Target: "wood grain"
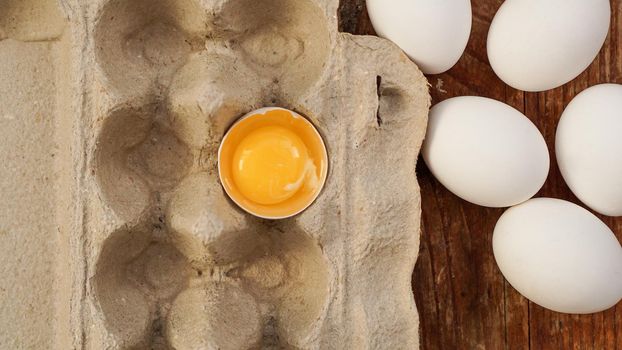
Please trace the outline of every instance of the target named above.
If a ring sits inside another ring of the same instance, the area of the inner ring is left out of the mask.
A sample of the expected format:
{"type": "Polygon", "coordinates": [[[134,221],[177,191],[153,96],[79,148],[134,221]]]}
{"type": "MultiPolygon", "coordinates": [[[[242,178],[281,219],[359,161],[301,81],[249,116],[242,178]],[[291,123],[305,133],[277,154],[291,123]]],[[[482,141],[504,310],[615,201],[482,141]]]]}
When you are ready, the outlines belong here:
{"type": "MultiPolygon", "coordinates": [[[[503,210],[478,207],[457,198],[436,181],[420,158],[418,166],[418,175],[422,192],[423,219],[420,255],[413,276],[413,289],[421,320],[421,349],[594,349],[613,350],[622,349],[622,303],[607,311],[592,315],[569,315],[552,312],[528,301],[513,289],[504,279],[495,263],[492,251],[491,237],[496,222],[503,210]]],[[[473,0],[473,28],[467,50],[456,66],[444,74],[429,76],[433,104],[454,96],[469,95],[485,96],[503,101],[525,113],[538,127],[545,137],[552,157],[549,178],[537,196],[560,198],[580,203],[565,184],[557,167],[554,150],[554,139],[557,123],[563,110],[574,96],[589,86],[607,82],[622,83],[622,0],[612,0],[612,21],[609,35],[598,57],[586,71],[573,81],[557,89],[539,93],[525,93],[509,87],[496,77],[489,64],[486,53],[486,39],[490,23],[502,0],[473,0]]],[[[340,25],[342,31],[357,34],[374,34],[363,0],[341,0],[340,25]]],[[[598,215],[622,241],[622,218],[610,218],[598,215]]]]}

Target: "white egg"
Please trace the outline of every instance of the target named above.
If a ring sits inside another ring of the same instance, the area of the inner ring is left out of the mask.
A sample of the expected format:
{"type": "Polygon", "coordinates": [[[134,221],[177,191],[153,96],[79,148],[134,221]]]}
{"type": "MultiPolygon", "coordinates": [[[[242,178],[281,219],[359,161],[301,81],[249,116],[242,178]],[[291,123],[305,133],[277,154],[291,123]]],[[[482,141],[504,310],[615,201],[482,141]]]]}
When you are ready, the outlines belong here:
{"type": "Polygon", "coordinates": [[[562,200],[546,198],[536,198],[507,210],[501,217],[496,225],[493,236],[493,244],[494,256],[501,271],[510,284],[528,299],[546,308],[559,312],[580,314],[598,312],[614,306],[622,297],[622,248],[611,230],[595,216],[578,205],[562,200]]]}
{"type": "Polygon", "coordinates": [[[602,214],[612,216],[622,216],[622,85],[614,84],[602,84],[587,89],[574,98],[564,111],[558,125],[556,137],[556,151],[559,168],[566,182],[575,195],[584,203],[594,210],[602,214]]]}
{"type": "Polygon", "coordinates": [[[537,127],[525,116],[515,109],[503,103],[487,98],[468,96],[449,99],[434,106],[430,111],[428,131],[423,149],[424,160],[435,177],[453,193],[470,202],[487,207],[507,207],[523,202],[535,195],[545,182],[549,168],[549,156],[547,146],[537,127]]]}
{"type": "Polygon", "coordinates": [[[367,0],[367,9],[374,28],[378,35],[396,43],[411,59],[415,61],[425,74],[436,74],[441,73],[449,69],[458,61],[465,49],[470,35],[472,17],[470,0],[367,0]]]}
{"type": "Polygon", "coordinates": [[[487,40],[488,56],[492,67],[498,76],[511,87],[526,91],[543,91],[560,86],[572,80],[588,67],[597,55],[605,40],[609,29],[611,10],[609,0],[507,0],[502,5],[492,21],[487,40]]]}

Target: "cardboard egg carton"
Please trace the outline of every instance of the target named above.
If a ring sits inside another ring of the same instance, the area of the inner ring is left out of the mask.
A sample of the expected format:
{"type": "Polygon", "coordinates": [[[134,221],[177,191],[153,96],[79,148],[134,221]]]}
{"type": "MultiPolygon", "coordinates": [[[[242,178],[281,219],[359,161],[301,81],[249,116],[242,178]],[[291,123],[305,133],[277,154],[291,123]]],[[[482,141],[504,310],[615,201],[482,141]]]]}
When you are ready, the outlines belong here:
{"type": "Polygon", "coordinates": [[[338,0],[64,0],[55,5],[54,0],[0,1],[0,24],[3,16],[2,6],[27,19],[28,9],[57,5],[59,15],[40,14],[33,17],[43,22],[21,28],[19,15],[9,20],[16,25],[0,27],[0,37],[21,46],[44,41],[55,72],[46,88],[35,93],[48,97],[57,154],[54,163],[54,214],[59,239],[54,248],[54,346],[58,348],[119,349],[407,349],[418,348],[418,317],[411,289],[411,276],[419,246],[420,196],[414,169],[424,133],[430,100],[425,78],[397,47],[383,39],[338,33],[337,26],[338,0]],[[268,221],[247,215],[227,198],[218,180],[216,152],[226,129],[244,113],[266,106],[278,106],[294,110],[310,119],[321,133],[328,148],[330,164],[327,182],[317,201],[303,213],[288,220],[268,221]],[[26,41],[35,29],[45,32],[26,41]]]}

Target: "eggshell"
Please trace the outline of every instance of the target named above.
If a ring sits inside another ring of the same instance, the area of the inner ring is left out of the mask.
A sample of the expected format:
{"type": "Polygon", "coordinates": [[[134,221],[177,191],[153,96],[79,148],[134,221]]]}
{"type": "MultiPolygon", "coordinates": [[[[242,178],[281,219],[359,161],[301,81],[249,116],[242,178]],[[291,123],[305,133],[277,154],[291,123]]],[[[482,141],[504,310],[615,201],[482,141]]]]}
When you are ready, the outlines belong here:
{"type": "Polygon", "coordinates": [[[515,88],[526,91],[542,91],[554,88],[569,82],[587,68],[597,55],[605,40],[609,29],[611,11],[609,0],[507,0],[502,5],[492,21],[488,36],[487,47],[490,64],[498,76],[505,82],[515,88]]]}
{"type": "Polygon", "coordinates": [[[449,99],[434,106],[430,111],[428,131],[423,150],[423,157],[430,170],[439,181],[453,193],[470,202],[487,207],[505,207],[514,205],[530,199],[543,185],[549,171],[549,155],[545,141],[535,125],[525,116],[514,108],[495,100],[479,97],[468,96],[449,99]]]}
{"type": "Polygon", "coordinates": [[[584,314],[598,312],[614,306],[622,297],[622,248],[611,230],[595,216],[578,205],[562,200],[547,198],[536,198],[507,210],[501,217],[496,225],[493,236],[493,244],[494,256],[501,271],[510,284],[528,299],[544,307],[558,312],[584,314]]]}
{"type": "Polygon", "coordinates": [[[379,36],[389,39],[401,47],[410,58],[415,61],[423,72],[427,74],[436,74],[441,73],[449,69],[458,61],[465,49],[470,35],[472,18],[470,0],[367,0],[367,7],[371,21],[375,30],[379,36]]]}
{"type": "Polygon", "coordinates": [[[594,210],[602,214],[612,216],[622,216],[622,85],[614,84],[602,84],[587,89],[574,98],[563,113],[557,128],[556,141],[556,151],[559,168],[566,182],[573,192],[581,201],[594,210]]]}

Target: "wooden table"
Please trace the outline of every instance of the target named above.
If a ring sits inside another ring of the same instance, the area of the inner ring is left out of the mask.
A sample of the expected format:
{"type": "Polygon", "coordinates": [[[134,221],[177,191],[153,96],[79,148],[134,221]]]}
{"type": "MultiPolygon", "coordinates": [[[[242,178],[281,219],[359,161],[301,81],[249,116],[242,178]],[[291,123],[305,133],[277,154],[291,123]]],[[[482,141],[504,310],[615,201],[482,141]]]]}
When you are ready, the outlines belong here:
{"type": "MultiPolygon", "coordinates": [[[[568,315],[551,312],[528,301],[515,291],[504,279],[494,261],[491,240],[494,225],[504,210],[483,208],[468,203],[456,197],[436,181],[420,158],[418,169],[418,176],[422,192],[423,219],[420,254],[413,276],[412,284],[421,320],[421,349],[595,349],[622,350],[622,303],[607,311],[592,315],[568,315]]],[[[564,182],[557,167],[554,152],[554,139],[557,123],[564,108],[574,96],[589,86],[606,82],[622,83],[622,0],[612,0],[612,20],[610,32],[603,49],[589,69],[572,82],[554,90],[538,93],[525,93],[509,87],[496,76],[489,65],[486,52],[486,39],[489,25],[502,0],[472,0],[473,12],[473,27],[466,52],[456,66],[446,73],[429,77],[433,104],[454,96],[469,95],[485,96],[505,102],[523,112],[537,125],[545,137],[552,157],[551,170],[543,189],[536,195],[565,199],[580,203],[564,182]]],[[[374,34],[364,4],[365,0],[341,0],[340,23],[342,31],[357,34],[374,34]]],[[[609,218],[599,215],[622,242],[622,218],[609,218]]]]}

